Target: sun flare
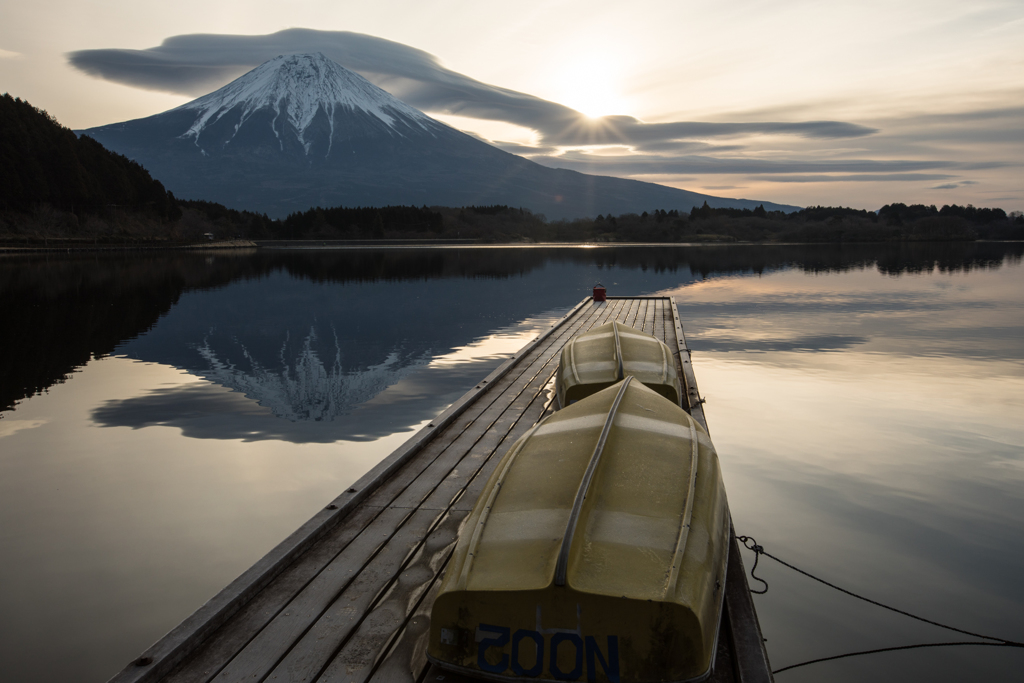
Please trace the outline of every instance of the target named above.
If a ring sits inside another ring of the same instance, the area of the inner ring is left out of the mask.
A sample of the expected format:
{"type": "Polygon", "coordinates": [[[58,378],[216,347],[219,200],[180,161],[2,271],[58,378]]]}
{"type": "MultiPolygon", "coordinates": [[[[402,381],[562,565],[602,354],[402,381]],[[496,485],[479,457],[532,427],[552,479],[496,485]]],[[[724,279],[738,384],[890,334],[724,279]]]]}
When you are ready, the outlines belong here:
{"type": "Polygon", "coordinates": [[[607,115],[627,113],[628,103],[621,91],[621,80],[620,69],[610,55],[602,54],[581,54],[568,59],[556,70],[555,88],[557,101],[580,112],[589,117],[596,118],[607,115]]]}

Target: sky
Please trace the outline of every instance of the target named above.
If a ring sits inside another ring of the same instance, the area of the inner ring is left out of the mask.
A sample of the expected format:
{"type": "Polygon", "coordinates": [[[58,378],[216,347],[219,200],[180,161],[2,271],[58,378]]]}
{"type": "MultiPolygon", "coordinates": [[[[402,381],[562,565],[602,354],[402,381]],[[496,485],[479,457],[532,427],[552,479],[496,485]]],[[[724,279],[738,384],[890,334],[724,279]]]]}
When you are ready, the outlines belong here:
{"type": "Polygon", "coordinates": [[[730,3],[681,0],[527,0],[483,2],[462,0],[293,0],[179,0],[175,3],[119,0],[90,3],[68,0],[0,0],[0,90],[33,103],[75,130],[157,114],[213,90],[279,54],[319,51],[441,121],[545,165],[654,182],[708,194],[798,205],[848,206],[873,210],[890,203],[959,204],[1024,211],[1024,0],[830,0],[734,0],[730,3]]]}

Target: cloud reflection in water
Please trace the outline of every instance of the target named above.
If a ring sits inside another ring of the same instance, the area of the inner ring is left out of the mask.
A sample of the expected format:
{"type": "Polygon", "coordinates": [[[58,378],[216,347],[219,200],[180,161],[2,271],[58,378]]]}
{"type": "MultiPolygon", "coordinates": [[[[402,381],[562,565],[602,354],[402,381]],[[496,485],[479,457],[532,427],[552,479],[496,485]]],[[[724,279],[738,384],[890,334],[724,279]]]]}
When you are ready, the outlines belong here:
{"type": "MultiPolygon", "coordinates": [[[[969,273],[926,272],[897,279],[881,277],[875,268],[820,276],[786,271],[751,277],[714,278],[675,290],[689,339],[712,434],[719,452],[737,532],[754,536],[770,552],[828,580],[896,607],[968,629],[1024,641],[1024,591],[1019,580],[1024,571],[1024,352],[1024,271],[1018,262],[998,270],[969,273]]],[[[766,559],[757,571],[772,584],[768,594],[755,598],[774,668],[845,652],[913,643],[961,640],[959,636],[889,614],[818,585],[766,559]]],[[[953,648],[843,660],[785,672],[786,681],[961,680],[967,671],[978,680],[1014,680],[1022,661],[1020,653],[953,648]]]]}

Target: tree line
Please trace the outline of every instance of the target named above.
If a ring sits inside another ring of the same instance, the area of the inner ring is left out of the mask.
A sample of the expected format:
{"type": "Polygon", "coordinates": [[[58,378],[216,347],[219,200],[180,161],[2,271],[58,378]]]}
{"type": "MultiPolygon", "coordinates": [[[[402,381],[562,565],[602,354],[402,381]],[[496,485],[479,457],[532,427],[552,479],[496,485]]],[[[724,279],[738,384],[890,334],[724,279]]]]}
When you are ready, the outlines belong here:
{"type": "Polygon", "coordinates": [[[714,208],[705,203],[688,211],[658,209],[648,212],[549,222],[522,209],[469,207],[457,210],[441,209],[446,224],[445,233],[481,240],[553,242],[593,241],[602,242],[865,242],[958,241],[984,239],[1024,239],[1024,217],[1018,212],[1008,215],[1003,210],[952,205],[939,209],[934,206],[890,204],[877,211],[838,207],[811,206],[792,213],[765,210],[763,205],[752,209],[714,208]]]}

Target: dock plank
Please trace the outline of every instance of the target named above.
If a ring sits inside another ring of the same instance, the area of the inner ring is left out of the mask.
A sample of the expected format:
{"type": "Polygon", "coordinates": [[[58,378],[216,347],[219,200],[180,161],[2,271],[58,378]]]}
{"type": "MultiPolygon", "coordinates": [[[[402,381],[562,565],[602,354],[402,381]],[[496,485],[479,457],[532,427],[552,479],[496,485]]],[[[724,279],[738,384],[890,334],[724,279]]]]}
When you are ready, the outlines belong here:
{"type": "Polygon", "coordinates": [[[665,316],[667,309],[665,299],[659,299],[656,303],[654,317],[653,328],[651,332],[657,339],[665,340],[665,316]]]}
{"type": "Polygon", "coordinates": [[[391,657],[399,657],[399,668],[385,666],[385,674],[392,678],[403,677],[414,678],[424,667],[426,642],[417,640],[426,637],[430,610],[464,522],[468,514],[463,511],[451,511],[428,537],[421,551],[414,556],[398,582],[373,609],[350,640],[331,662],[321,677],[322,681],[365,681],[377,673],[378,665],[385,665],[391,657]],[[406,655],[400,653],[400,647],[406,650],[406,655]]]}
{"type": "Polygon", "coordinates": [[[673,297],[671,309],[673,324],[681,369],[681,377],[689,406],[689,411],[707,432],[708,428],[703,409],[703,401],[700,397],[691,361],[691,352],[687,345],[683,328],[677,310],[673,297]]]}
{"type": "Polygon", "coordinates": [[[650,299],[644,299],[639,308],[637,317],[634,323],[634,328],[650,333],[650,328],[645,329],[645,326],[647,318],[648,310],[652,307],[653,303],[650,299]]]}
{"type": "Polygon", "coordinates": [[[437,579],[423,599],[417,606],[403,629],[397,633],[394,643],[368,679],[369,683],[414,683],[422,679],[427,668],[425,655],[429,630],[429,620],[431,607],[442,583],[437,579]]]}
{"type": "Polygon", "coordinates": [[[629,308],[625,318],[620,320],[620,321],[629,326],[633,327],[640,307],[643,301],[639,299],[631,299],[629,302],[629,308]]]}
{"type": "Polygon", "coordinates": [[[643,331],[649,334],[654,334],[655,320],[658,310],[660,302],[659,300],[647,300],[647,304],[642,331],[643,331]]]}

